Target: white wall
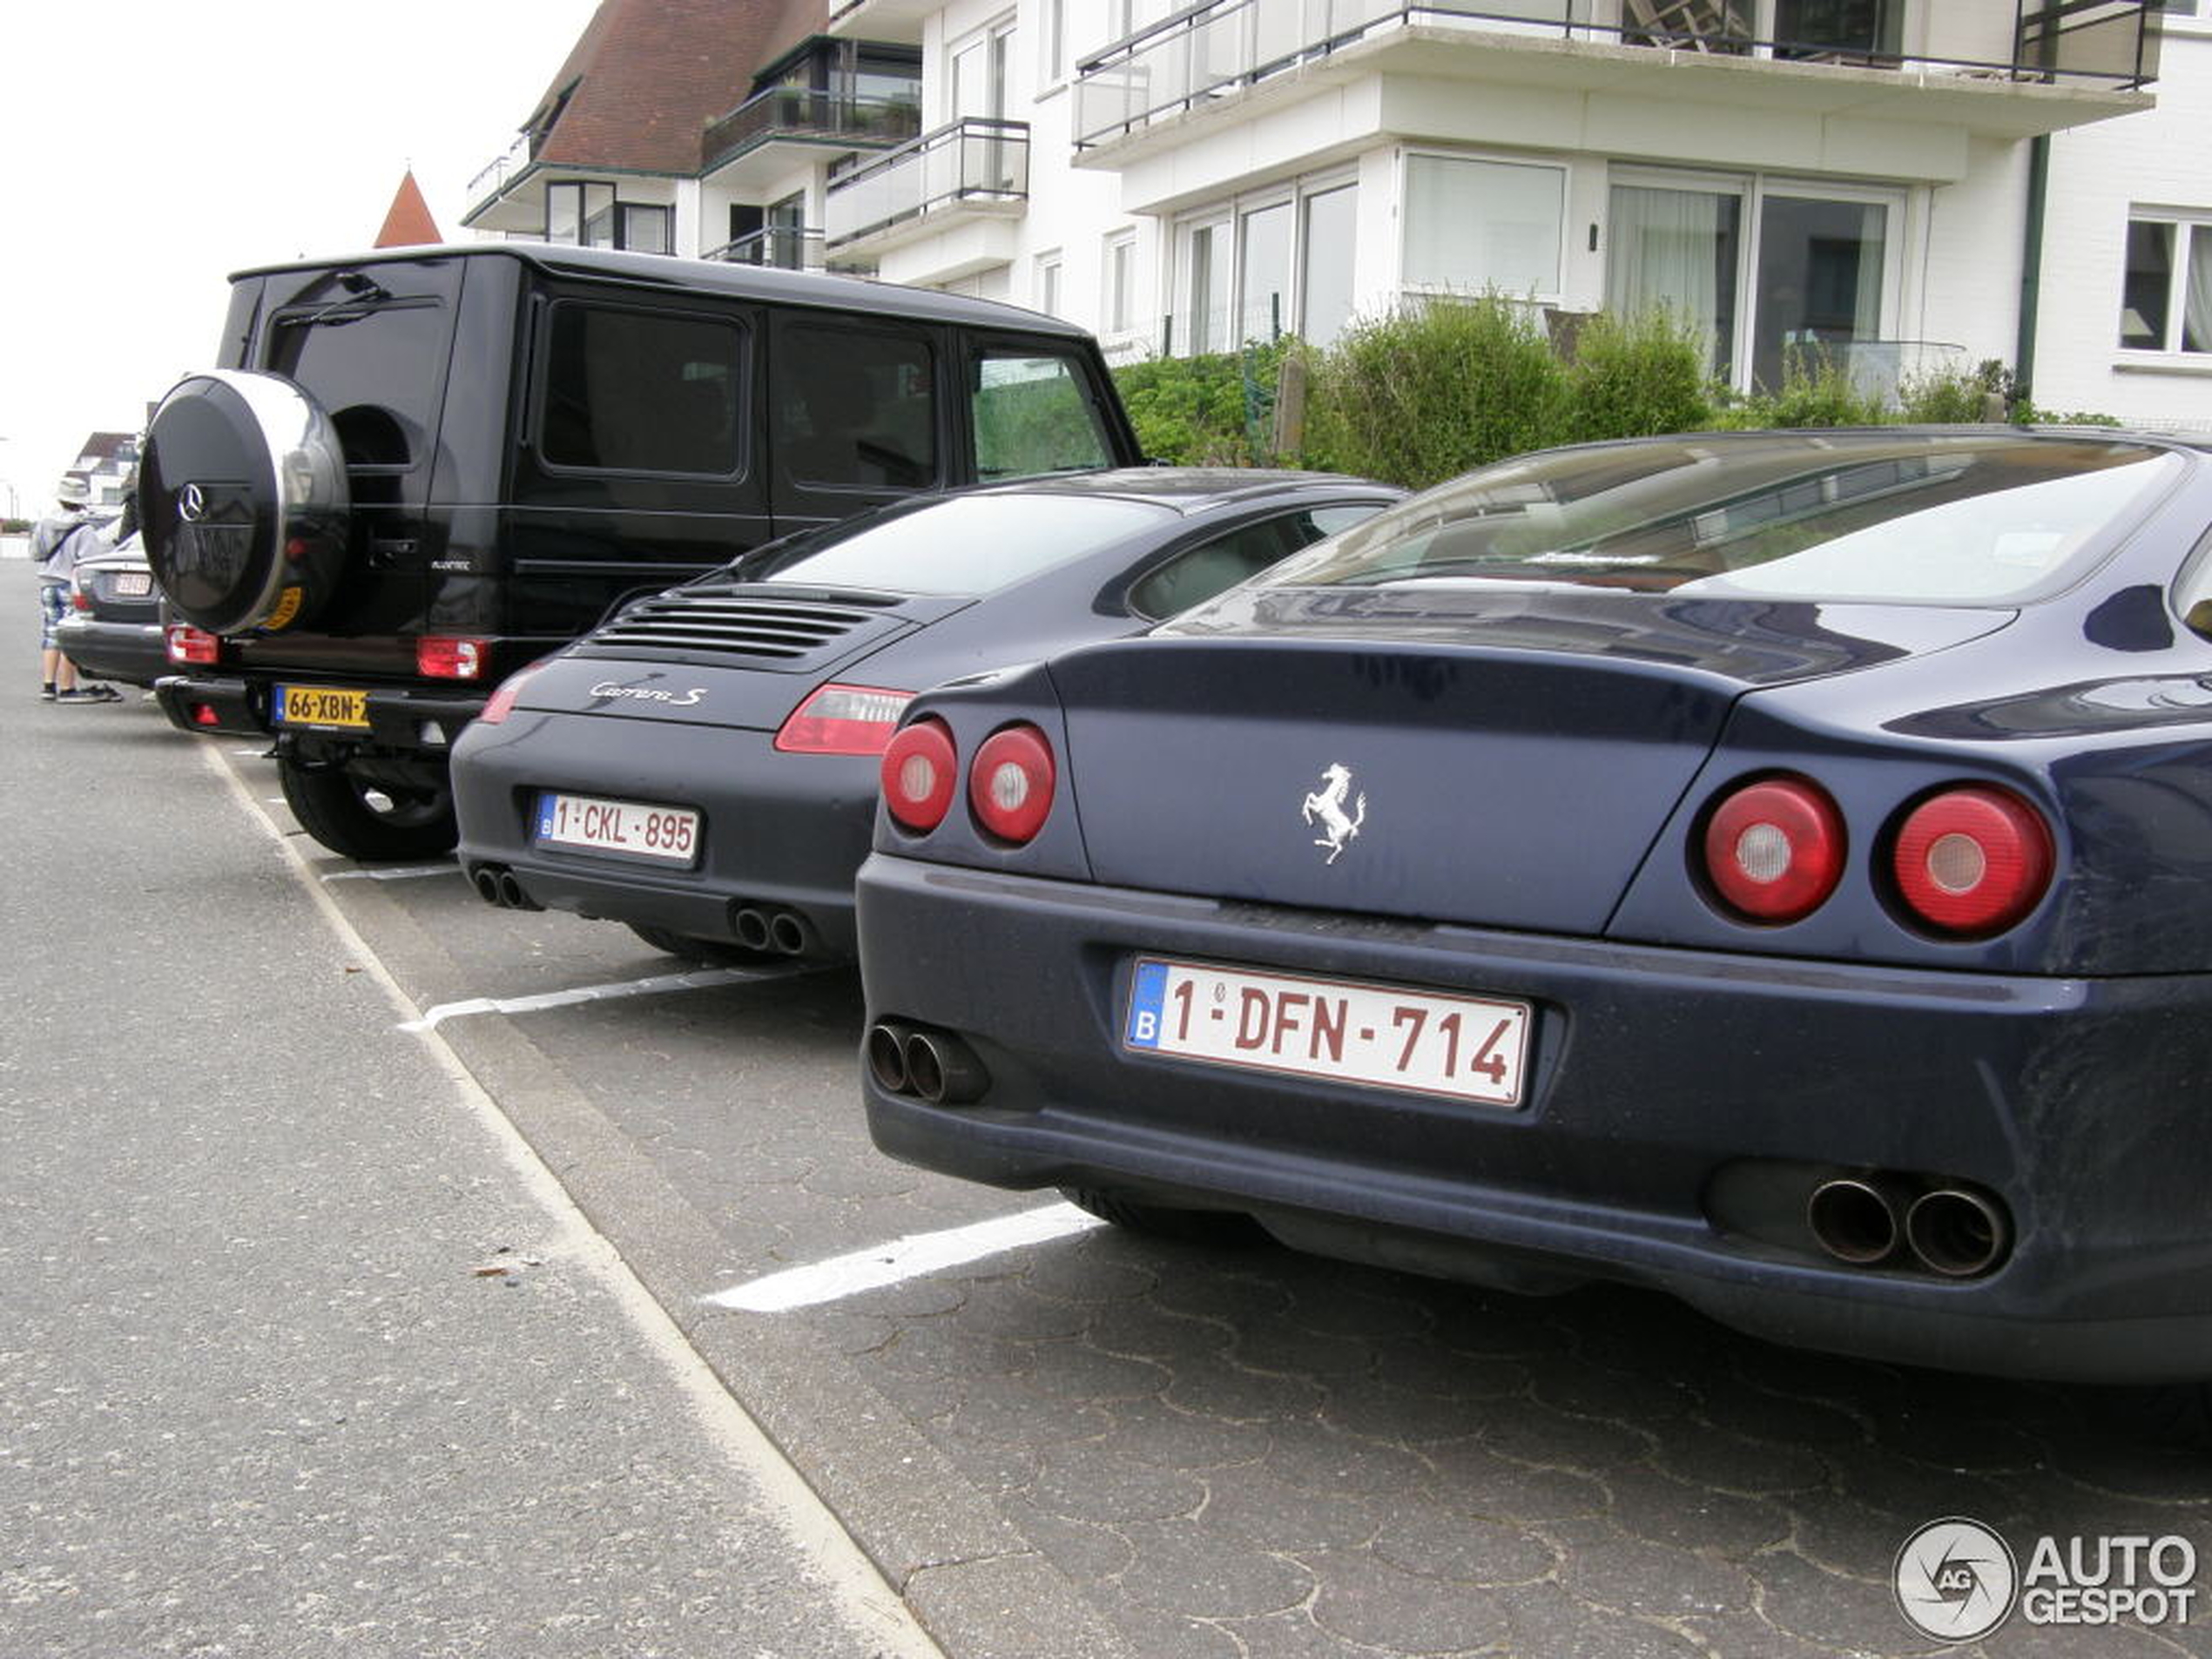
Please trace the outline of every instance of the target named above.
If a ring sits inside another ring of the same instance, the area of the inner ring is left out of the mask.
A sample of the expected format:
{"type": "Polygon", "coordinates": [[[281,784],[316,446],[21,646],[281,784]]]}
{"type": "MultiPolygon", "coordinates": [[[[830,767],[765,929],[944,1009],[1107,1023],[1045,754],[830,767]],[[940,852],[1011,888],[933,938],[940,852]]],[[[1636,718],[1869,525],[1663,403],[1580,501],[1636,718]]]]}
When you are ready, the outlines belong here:
{"type": "Polygon", "coordinates": [[[2113,415],[2129,423],[2212,430],[2212,354],[2123,353],[2117,345],[2128,218],[2133,206],[2191,210],[2212,220],[2212,4],[2205,22],[2168,21],[2155,110],[2057,135],[2053,141],[2033,391],[2039,406],[2059,412],[2087,411],[2113,415]]]}

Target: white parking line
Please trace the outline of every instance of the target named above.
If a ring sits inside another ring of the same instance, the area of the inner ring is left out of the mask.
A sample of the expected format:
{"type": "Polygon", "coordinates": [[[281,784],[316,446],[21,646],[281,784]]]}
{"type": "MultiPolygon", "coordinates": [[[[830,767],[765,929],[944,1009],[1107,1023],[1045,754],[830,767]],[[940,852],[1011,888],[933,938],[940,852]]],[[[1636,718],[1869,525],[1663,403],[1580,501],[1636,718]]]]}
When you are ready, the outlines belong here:
{"type": "Polygon", "coordinates": [[[907,1236],[889,1243],[765,1276],[701,1298],[711,1305],[754,1312],[781,1312],[831,1301],[1013,1250],[1082,1232],[1106,1224],[1070,1204],[1059,1203],[954,1229],[907,1236]]]}
{"type": "Polygon", "coordinates": [[[590,1001],[697,989],[771,977],[742,970],[720,968],[653,976],[633,981],[596,985],[514,998],[479,998],[432,1006],[417,1020],[401,1022],[397,1028],[412,1033],[432,1030],[448,1019],[482,1013],[520,1014],[590,1001]]]}
{"type": "Polygon", "coordinates": [[[322,874],[320,879],[326,882],[345,880],[363,879],[383,881],[459,873],[459,865],[449,863],[417,867],[347,869],[322,874]]]}

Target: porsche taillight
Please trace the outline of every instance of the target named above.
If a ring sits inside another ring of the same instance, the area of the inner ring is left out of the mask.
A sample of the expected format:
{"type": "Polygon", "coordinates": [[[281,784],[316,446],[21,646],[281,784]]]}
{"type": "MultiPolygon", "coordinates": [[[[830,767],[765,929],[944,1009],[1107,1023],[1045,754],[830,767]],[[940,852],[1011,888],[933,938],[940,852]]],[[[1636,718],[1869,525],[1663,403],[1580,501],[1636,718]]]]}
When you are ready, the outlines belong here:
{"type": "Polygon", "coordinates": [[[926,717],[899,730],[884,747],[880,766],[881,792],[887,809],[894,821],[912,833],[925,833],[935,829],[946,817],[957,789],[958,765],[955,747],[948,727],[941,720],[926,717]]]}
{"type": "Polygon", "coordinates": [[[2049,886],[2054,865],[2054,840],[2042,815],[2020,796],[1993,786],[1965,785],[1946,789],[1913,806],[1898,826],[1889,861],[1897,895],[1912,917],[1935,931],[1962,938],[1988,937],[2015,925],[2036,907],[2049,886]]]}
{"type": "Polygon", "coordinates": [[[969,772],[970,805],[985,830],[1003,840],[1021,846],[1034,839],[1051,812],[1056,771],[1049,744],[1041,729],[1027,724],[1005,727],[987,738],[976,752],[969,772]]]}
{"type": "Polygon", "coordinates": [[[1847,840],[1840,812],[1825,792],[1806,779],[1771,776],[1744,785],[1722,798],[1709,813],[1703,841],[1703,870],[1711,887],[1727,908],[1747,920],[1772,924],[1793,922],[1815,911],[1834,892],[1844,867],[1847,840]]]}
{"type": "Polygon", "coordinates": [[[783,723],[772,744],[779,752],[850,756],[881,755],[894,733],[898,719],[914,694],[910,691],[832,683],[816,688],[783,723]]]}
{"type": "Polygon", "coordinates": [[[536,671],[536,664],[531,664],[509,676],[495,689],[483,708],[475,718],[479,724],[492,725],[502,724],[512,711],[526,683],[536,671]]]}

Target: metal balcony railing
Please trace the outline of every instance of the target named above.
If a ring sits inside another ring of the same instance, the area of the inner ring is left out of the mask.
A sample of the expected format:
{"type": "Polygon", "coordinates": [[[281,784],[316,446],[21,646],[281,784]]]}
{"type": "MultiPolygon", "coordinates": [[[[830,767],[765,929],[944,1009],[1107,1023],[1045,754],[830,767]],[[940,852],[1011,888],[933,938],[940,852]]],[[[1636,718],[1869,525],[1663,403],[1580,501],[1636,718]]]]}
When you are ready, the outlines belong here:
{"type": "Polygon", "coordinates": [[[1471,34],[1533,36],[1804,63],[1831,63],[2040,84],[2068,84],[2107,90],[2134,90],[2157,76],[2157,0],[1946,0],[1925,16],[1927,50],[1909,54],[1877,33],[1808,39],[1759,37],[1750,25],[1750,0],[1199,0],[1077,65],[1075,138],[1078,147],[1111,141],[1157,119],[1238,95],[1251,86],[1398,30],[1416,26],[1467,30],[1471,34]]]}
{"type": "Polygon", "coordinates": [[[817,228],[772,226],[746,234],[707,253],[704,257],[711,260],[791,270],[816,270],[825,267],[824,233],[817,228]]]}
{"type": "Polygon", "coordinates": [[[524,132],[518,135],[506,151],[478,172],[469,182],[466,194],[470,204],[480,203],[502,187],[509,177],[528,165],[530,159],[530,134],[524,132]]]}
{"type": "Polygon", "coordinates": [[[825,232],[831,249],[907,220],[969,206],[1023,204],[1028,198],[1029,127],[1027,123],[968,116],[831,179],[827,190],[825,232]]]}
{"type": "Polygon", "coordinates": [[[756,95],[707,125],[701,141],[702,172],[710,172],[745,151],[778,138],[844,141],[858,146],[894,145],[913,138],[920,131],[920,105],[911,99],[839,95],[809,89],[776,87],[756,95]]]}

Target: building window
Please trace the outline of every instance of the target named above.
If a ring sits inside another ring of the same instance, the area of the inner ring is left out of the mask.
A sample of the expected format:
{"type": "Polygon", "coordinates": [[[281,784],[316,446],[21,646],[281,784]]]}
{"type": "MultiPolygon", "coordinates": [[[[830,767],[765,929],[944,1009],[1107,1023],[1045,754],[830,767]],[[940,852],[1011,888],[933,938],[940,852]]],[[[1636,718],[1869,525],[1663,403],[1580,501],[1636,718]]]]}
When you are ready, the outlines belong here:
{"type": "Polygon", "coordinates": [[[1033,298],[1036,308],[1049,315],[1061,316],[1063,301],[1063,260],[1059,250],[1036,255],[1033,267],[1033,298]]]}
{"type": "Polygon", "coordinates": [[[1783,383],[1796,354],[1826,357],[1870,385],[1887,385],[1895,379],[1897,346],[1882,337],[1892,308],[1900,260],[1895,230],[1902,214],[1902,192],[1824,190],[1749,179],[1617,181],[1610,192],[1607,233],[1607,307],[1624,316],[1665,311],[1703,336],[1713,372],[1737,386],[1773,390],[1783,383]]]}
{"type": "Polygon", "coordinates": [[[1135,319],[1136,238],[1133,230],[1109,236],[1104,245],[1103,332],[1111,336],[1127,335],[1133,328],[1135,319]]]}
{"type": "Polygon", "coordinates": [[[1009,17],[957,43],[948,53],[951,102],[950,118],[1004,119],[1012,104],[1011,72],[1015,32],[1014,19],[1009,17]]]}
{"type": "Polygon", "coordinates": [[[2125,349],[2212,353],[2212,220],[2135,219],[2129,221],[2120,323],[2120,346],[2125,349]]]}
{"type": "Polygon", "coordinates": [[[665,254],[673,252],[672,209],[665,206],[617,202],[613,184],[577,181],[548,185],[546,240],[563,245],[614,248],[665,254]]]}
{"type": "Polygon", "coordinates": [[[1314,344],[1327,344],[1351,317],[1356,185],[1335,181],[1319,188],[1300,185],[1287,195],[1237,203],[1184,222],[1178,230],[1170,348],[1186,354],[1217,353],[1295,333],[1314,344]]]}
{"type": "Polygon", "coordinates": [[[1556,299],[1560,293],[1566,168],[1555,165],[1498,162],[1468,158],[1417,154],[1406,158],[1404,270],[1406,286],[1418,289],[1467,292],[1494,291],[1507,296],[1539,300],[1556,299]]]}

